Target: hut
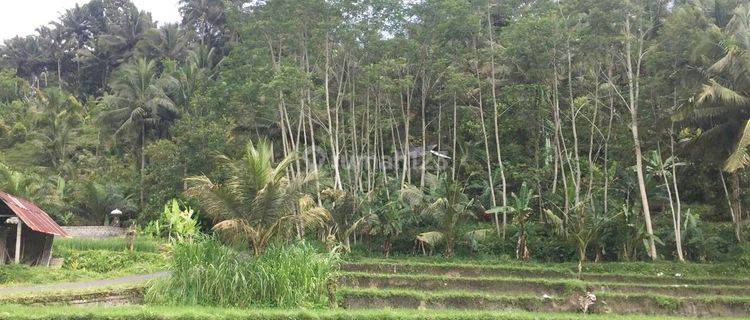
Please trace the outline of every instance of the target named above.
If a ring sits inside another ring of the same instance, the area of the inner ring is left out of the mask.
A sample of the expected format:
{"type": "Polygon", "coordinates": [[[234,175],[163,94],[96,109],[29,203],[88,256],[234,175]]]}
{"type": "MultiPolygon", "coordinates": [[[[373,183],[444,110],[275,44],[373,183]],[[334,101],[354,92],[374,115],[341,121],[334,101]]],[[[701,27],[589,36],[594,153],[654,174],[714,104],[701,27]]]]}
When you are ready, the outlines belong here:
{"type": "Polygon", "coordinates": [[[29,201],[0,191],[0,264],[13,263],[22,263],[34,266],[39,265],[50,265],[52,246],[54,236],[60,236],[67,237],[66,232],[47,214],[37,206],[29,201]]]}

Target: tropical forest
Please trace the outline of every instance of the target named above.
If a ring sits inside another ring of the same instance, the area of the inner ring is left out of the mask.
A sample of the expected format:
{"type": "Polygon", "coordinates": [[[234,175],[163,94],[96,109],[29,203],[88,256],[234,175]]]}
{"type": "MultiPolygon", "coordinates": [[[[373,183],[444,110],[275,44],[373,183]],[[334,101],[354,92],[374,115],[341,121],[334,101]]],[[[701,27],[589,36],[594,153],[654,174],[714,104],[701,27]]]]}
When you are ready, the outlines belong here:
{"type": "MultiPolygon", "coordinates": [[[[743,0],[206,0],[153,1],[179,12],[179,20],[163,22],[132,0],[86,0],[62,10],[32,32],[0,40],[0,319],[657,319],[750,317],[750,2],[743,0]]],[[[9,0],[0,10],[16,11],[9,0]]]]}

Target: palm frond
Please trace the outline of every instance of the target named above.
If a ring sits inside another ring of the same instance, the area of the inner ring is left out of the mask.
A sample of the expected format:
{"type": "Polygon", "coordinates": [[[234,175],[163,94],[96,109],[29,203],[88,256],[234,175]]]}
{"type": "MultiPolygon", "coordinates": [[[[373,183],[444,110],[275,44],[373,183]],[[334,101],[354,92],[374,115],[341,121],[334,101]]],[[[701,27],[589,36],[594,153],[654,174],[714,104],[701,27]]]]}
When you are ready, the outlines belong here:
{"type": "Polygon", "coordinates": [[[746,166],[750,161],[750,154],[748,154],[748,146],[750,146],[750,121],[747,121],[744,125],[744,127],[737,142],[736,143],[734,149],[727,158],[724,164],[724,170],[728,172],[733,172],[746,166]]]}
{"type": "Polygon", "coordinates": [[[711,102],[716,102],[730,105],[739,106],[746,105],[749,99],[742,94],[732,89],[726,87],[719,83],[715,80],[711,79],[708,84],[703,85],[701,90],[695,100],[696,104],[701,105],[711,102]]]}
{"type": "Polygon", "coordinates": [[[552,212],[551,210],[547,209],[544,210],[544,211],[547,218],[551,224],[554,228],[555,233],[559,235],[564,235],[565,233],[565,228],[563,220],[552,212]]]}
{"type": "Polygon", "coordinates": [[[418,235],[417,235],[416,239],[421,242],[422,242],[431,246],[435,246],[439,244],[443,241],[445,237],[443,233],[438,231],[432,231],[428,232],[425,232],[418,235]]]}

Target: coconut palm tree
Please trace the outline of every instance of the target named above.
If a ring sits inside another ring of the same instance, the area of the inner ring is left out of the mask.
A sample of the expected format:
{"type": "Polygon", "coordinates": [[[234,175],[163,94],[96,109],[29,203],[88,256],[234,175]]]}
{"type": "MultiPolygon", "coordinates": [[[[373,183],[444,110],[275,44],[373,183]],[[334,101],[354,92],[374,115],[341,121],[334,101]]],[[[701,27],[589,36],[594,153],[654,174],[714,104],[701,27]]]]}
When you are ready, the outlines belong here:
{"type": "Polygon", "coordinates": [[[139,43],[147,38],[149,31],[155,28],[155,24],[152,19],[151,14],[144,11],[140,11],[134,6],[130,6],[122,9],[122,14],[117,21],[110,21],[107,27],[109,32],[98,37],[106,47],[106,51],[115,58],[116,63],[123,63],[130,59],[136,52],[135,48],[139,45],[139,43]]]}
{"type": "Polygon", "coordinates": [[[4,41],[4,45],[0,49],[0,55],[5,63],[16,70],[18,76],[29,80],[33,86],[38,87],[39,82],[37,77],[43,72],[46,61],[46,56],[40,38],[35,36],[28,36],[26,37],[15,37],[4,41]]]}
{"type": "Polygon", "coordinates": [[[66,55],[72,47],[71,39],[65,34],[61,28],[55,27],[42,26],[36,30],[39,34],[42,49],[47,52],[55,63],[58,83],[58,88],[62,89],[63,80],[62,79],[62,63],[66,55]]]}
{"type": "Polygon", "coordinates": [[[178,117],[179,113],[174,103],[167,94],[168,89],[174,85],[174,80],[170,77],[160,77],[157,71],[155,62],[141,58],[133,62],[124,65],[116,72],[111,83],[113,94],[104,97],[102,102],[113,109],[105,114],[105,118],[115,121],[118,125],[115,136],[128,132],[136,133],[140,141],[140,174],[141,178],[140,195],[140,204],[142,209],[144,202],[144,188],[143,183],[145,168],[145,156],[144,152],[148,128],[160,129],[178,117]]]}
{"type": "Polygon", "coordinates": [[[202,45],[214,46],[220,30],[226,22],[225,10],[223,1],[219,0],[180,0],[180,5],[179,10],[183,18],[182,24],[194,29],[198,34],[202,45]]]}
{"type": "MultiPolygon", "coordinates": [[[[733,200],[733,218],[737,240],[741,241],[741,223],[740,188],[738,171],[750,163],[750,154],[747,149],[750,145],[750,62],[747,58],[750,53],[750,4],[745,3],[735,8],[731,19],[721,31],[719,44],[723,51],[721,57],[711,65],[707,72],[709,79],[702,87],[689,104],[675,115],[675,120],[681,121],[691,127],[701,128],[701,133],[691,144],[691,149],[706,161],[715,164],[724,171],[731,173],[733,200]]],[[[714,32],[720,29],[715,27],[714,32]]]]}
{"type": "Polygon", "coordinates": [[[83,107],[74,96],[70,95],[63,91],[56,88],[50,88],[43,91],[38,91],[37,108],[41,110],[44,124],[36,131],[30,135],[39,143],[41,148],[47,152],[54,167],[64,171],[66,167],[76,135],[79,130],[77,127],[82,121],[80,113],[83,107]]]}
{"type": "Polygon", "coordinates": [[[434,193],[439,196],[431,203],[423,209],[423,215],[434,219],[436,230],[423,233],[417,236],[417,240],[423,243],[433,246],[439,243],[445,243],[444,254],[445,257],[452,257],[453,255],[455,244],[459,237],[460,226],[471,214],[469,209],[473,204],[473,200],[469,200],[464,191],[464,187],[457,182],[451,179],[442,179],[439,186],[434,193]]]}
{"type": "Polygon", "coordinates": [[[146,31],[143,41],[138,42],[138,51],[141,55],[150,57],[154,59],[160,59],[167,58],[176,61],[181,61],[186,56],[187,50],[188,40],[183,32],[177,24],[166,24],[157,29],[155,28],[146,31]]]}
{"type": "Polygon", "coordinates": [[[312,223],[322,223],[330,217],[325,209],[315,206],[313,201],[307,195],[300,197],[300,190],[312,180],[308,177],[288,179],[286,173],[294,159],[294,155],[289,155],[275,165],[272,160],[273,156],[271,145],[262,140],[256,145],[248,144],[242,158],[234,160],[224,156],[219,157],[228,170],[229,175],[226,181],[216,182],[205,176],[191,177],[187,179],[191,185],[186,194],[199,198],[205,211],[218,221],[214,226],[214,230],[218,231],[230,241],[236,243],[249,243],[254,255],[260,255],[268,245],[269,241],[287,226],[306,225],[312,223]]]}

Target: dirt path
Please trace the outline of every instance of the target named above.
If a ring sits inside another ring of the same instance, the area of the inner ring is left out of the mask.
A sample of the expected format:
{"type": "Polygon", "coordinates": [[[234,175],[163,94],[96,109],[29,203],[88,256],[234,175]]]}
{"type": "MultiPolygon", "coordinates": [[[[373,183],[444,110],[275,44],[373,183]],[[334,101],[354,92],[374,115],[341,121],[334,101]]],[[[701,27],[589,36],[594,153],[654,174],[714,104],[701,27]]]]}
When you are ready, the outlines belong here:
{"type": "Polygon", "coordinates": [[[117,278],[80,282],[49,284],[45,284],[27,285],[15,287],[0,287],[0,297],[7,295],[45,292],[77,290],[84,289],[91,289],[102,288],[121,285],[137,284],[154,279],[166,277],[169,273],[165,271],[156,273],[141,275],[134,275],[117,278]]]}

